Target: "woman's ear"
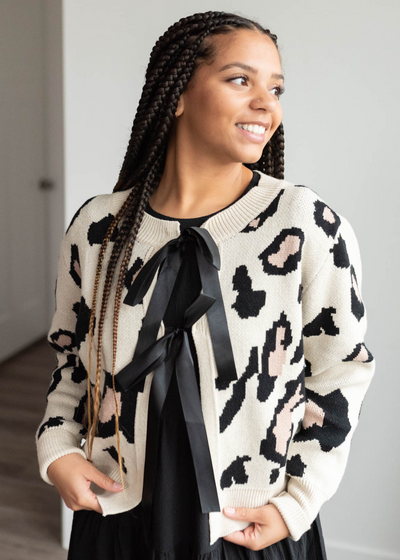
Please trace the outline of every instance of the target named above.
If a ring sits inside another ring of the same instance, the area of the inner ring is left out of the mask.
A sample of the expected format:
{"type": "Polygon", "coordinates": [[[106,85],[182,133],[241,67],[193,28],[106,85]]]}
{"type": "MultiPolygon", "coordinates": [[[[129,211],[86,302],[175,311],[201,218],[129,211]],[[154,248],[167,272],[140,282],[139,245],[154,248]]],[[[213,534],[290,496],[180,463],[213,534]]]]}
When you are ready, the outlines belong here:
{"type": "Polygon", "coordinates": [[[177,117],[181,116],[184,111],[184,100],[183,98],[184,94],[183,92],[180,96],[175,114],[175,117],[177,117]]]}

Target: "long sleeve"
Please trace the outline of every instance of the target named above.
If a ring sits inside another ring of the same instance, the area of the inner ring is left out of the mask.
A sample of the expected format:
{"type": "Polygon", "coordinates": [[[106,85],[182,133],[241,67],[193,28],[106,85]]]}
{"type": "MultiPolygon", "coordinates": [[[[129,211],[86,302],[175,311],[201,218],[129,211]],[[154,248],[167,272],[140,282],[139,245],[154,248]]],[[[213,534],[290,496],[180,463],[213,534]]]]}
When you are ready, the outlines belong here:
{"type": "Polygon", "coordinates": [[[341,216],[341,223],[326,258],[317,273],[303,290],[302,299],[303,327],[303,343],[305,363],[305,391],[306,397],[304,417],[289,446],[287,458],[286,471],[288,483],[285,491],[269,501],[279,509],[288,526],[291,538],[296,541],[308,529],[318,513],[322,504],[333,496],[343,476],[349,454],[351,439],[358,422],[363,400],[374,373],[375,360],[364,344],[367,321],[366,312],[361,294],[361,263],[358,243],[351,225],[341,216]]]}
{"type": "Polygon", "coordinates": [[[55,460],[70,453],[78,453],[86,458],[84,451],[79,447],[86,430],[83,424],[85,411],[87,378],[86,371],[78,355],[78,350],[80,343],[80,325],[88,319],[87,307],[81,295],[81,278],[79,254],[77,245],[72,243],[67,229],[61,244],[56,287],[56,309],[47,339],[50,344],[56,351],[57,366],[52,375],[51,382],[47,395],[47,404],[44,417],[36,432],[36,442],[41,478],[51,484],[50,480],[47,475],[47,468],[55,460]]]}

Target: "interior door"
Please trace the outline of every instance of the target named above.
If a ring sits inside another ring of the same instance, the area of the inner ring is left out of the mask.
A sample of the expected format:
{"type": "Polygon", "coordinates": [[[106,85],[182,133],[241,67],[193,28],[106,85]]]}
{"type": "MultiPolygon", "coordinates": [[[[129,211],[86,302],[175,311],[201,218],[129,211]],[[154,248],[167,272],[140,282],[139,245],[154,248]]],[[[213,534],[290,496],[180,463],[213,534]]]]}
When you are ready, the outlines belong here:
{"type": "Polygon", "coordinates": [[[44,116],[45,104],[44,85],[45,81],[44,46],[44,6],[42,0],[0,0],[0,360],[7,358],[46,333],[46,214],[45,210],[47,192],[39,187],[44,173],[44,116]]]}

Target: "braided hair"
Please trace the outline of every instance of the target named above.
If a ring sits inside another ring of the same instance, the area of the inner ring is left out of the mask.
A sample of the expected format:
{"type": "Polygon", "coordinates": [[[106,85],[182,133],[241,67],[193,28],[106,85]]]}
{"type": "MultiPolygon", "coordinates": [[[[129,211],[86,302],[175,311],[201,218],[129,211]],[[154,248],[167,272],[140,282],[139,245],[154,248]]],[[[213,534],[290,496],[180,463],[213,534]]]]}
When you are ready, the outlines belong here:
{"type": "MultiPolygon", "coordinates": [[[[134,120],[126,154],[113,192],[131,190],[110,225],[101,244],[95,278],[89,325],[88,389],[87,393],[88,421],[87,435],[88,443],[88,460],[91,461],[92,448],[98,421],[100,400],[101,357],[103,326],[113,279],[119,262],[119,270],[114,302],[112,379],[115,404],[115,423],[121,480],[123,484],[123,473],[119,434],[119,405],[116,393],[114,376],[116,360],[119,310],[128,267],[134,244],[148,200],[160,181],[164,169],[169,135],[172,128],[179,99],[200,64],[211,63],[216,55],[216,46],[208,37],[232,33],[239,29],[258,30],[271,38],[277,48],[277,37],[258,23],[236,14],[217,11],[208,11],[183,18],[168,28],[153,47],[145,76],[145,82],[134,120]],[[95,382],[91,384],[91,358],[98,291],[105,253],[109,242],[113,242],[111,254],[108,261],[100,309],[98,329],[97,360],[95,382]]],[[[243,164],[251,170],[258,170],[279,179],[284,178],[284,138],[282,122],[265,147],[261,157],[257,162],[243,164]]]]}

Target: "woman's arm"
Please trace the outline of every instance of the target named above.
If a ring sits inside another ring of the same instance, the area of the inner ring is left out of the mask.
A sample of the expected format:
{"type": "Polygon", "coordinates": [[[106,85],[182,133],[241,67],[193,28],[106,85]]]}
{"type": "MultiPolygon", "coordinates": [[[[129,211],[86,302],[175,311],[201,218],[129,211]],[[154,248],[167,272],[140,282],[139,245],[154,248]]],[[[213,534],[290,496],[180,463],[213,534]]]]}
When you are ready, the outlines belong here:
{"type": "Polygon", "coordinates": [[[305,380],[306,399],[304,416],[301,425],[288,447],[286,469],[288,480],[287,489],[269,502],[278,508],[289,529],[291,539],[298,540],[315,519],[323,503],[333,496],[343,476],[348,458],[352,436],[357,425],[363,400],[375,370],[375,361],[363,342],[368,321],[361,293],[361,261],[357,239],[351,226],[345,218],[341,217],[341,222],[331,247],[322,266],[302,293],[304,355],[306,363],[305,380]]]}
{"type": "Polygon", "coordinates": [[[347,220],[341,217],[341,224],[335,237],[328,247],[326,256],[315,275],[304,288],[302,296],[304,357],[306,365],[304,378],[306,399],[304,416],[297,432],[288,446],[286,459],[287,488],[267,505],[257,508],[235,508],[235,512],[225,508],[224,513],[227,517],[250,521],[251,525],[244,530],[227,535],[225,539],[254,550],[260,550],[288,536],[297,541],[310,527],[323,503],[334,494],[343,475],[349,454],[351,438],[357,425],[362,403],[375,369],[374,359],[365,346],[364,339],[367,324],[365,308],[361,296],[361,263],[358,245],[354,232],[347,220]]]}
{"type": "Polygon", "coordinates": [[[101,512],[97,499],[90,489],[91,481],[110,491],[118,492],[122,487],[96,469],[86,458],[86,454],[81,447],[81,440],[86,434],[87,372],[79,356],[80,336],[80,325],[89,321],[88,303],[83,300],[81,292],[81,267],[79,251],[79,241],[75,236],[76,227],[71,227],[73,219],[61,243],[56,288],[56,309],[48,335],[48,342],[56,351],[57,366],[53,373],[47,396],[47,404],[44,417],[36,432],[36,440],[40,472],[41,476],[47,483],[54,484],[68,507],[74,510],[83,509],[94,509],[101,512]]]}
{"type": "Polygon", "coordinates": [[[70,453],[77,453],[86,459],[86,455],[80,447],[80,443],[86,432],[84,424],[84,411],[86,403],[86,388],[87,384],[86,371],[79,357],[75,330],[81,301],[80,270],[78,247],[73,241],[71,234],[68,230],[61,243],[56,286],[56,307],[51,326],[47,338],[49,343],[56,352],[57,366],[53,372],[50,386],[47,395],[47,405],[43,419],[36,432],[36,441],[40,472],[41,476],[46,482],[51,483],[47,475],[47,470],[50,464],[57,459],[70,453]]]}

